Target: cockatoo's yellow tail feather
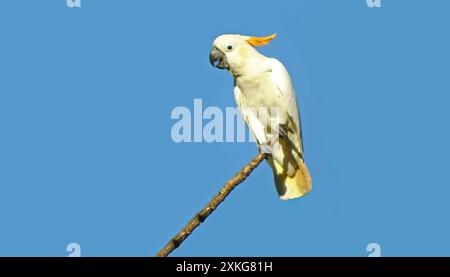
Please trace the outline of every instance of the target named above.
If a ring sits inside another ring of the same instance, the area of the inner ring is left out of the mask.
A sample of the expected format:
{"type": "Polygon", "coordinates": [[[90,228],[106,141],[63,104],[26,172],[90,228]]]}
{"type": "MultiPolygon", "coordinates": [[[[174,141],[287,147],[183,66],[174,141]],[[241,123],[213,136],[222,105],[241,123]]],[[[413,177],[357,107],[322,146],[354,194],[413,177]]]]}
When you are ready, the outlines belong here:
{"type": "Polygon", "coordinates": [[[300,159],[298,162],[299,166],[296,170],[295,175],[291,177],[287,176],[283,167],[276,161],[270,157],[269,157],[268,161],[273,169],[274,176],[276,187],[281,200],[288,200],[301,197],[310,192],[312,188],[312,181],[311,176],[307,167],[303,160],[300,159]]]}

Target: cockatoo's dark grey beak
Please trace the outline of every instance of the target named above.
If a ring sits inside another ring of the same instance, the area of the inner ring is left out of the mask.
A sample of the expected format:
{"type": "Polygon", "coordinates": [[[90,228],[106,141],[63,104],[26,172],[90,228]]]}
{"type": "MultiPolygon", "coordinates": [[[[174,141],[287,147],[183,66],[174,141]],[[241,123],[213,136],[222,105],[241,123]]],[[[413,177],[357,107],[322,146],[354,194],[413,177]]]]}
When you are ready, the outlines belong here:
{"type": "Polygon", "coordinates": [[[227,61],[226,55],[221,51],[215,47],[214,46],[211,50],[209,57],[209,60],[212,66],[216,67],[220,69],[228,69],[229,67],[229,65],[227,61]]]}

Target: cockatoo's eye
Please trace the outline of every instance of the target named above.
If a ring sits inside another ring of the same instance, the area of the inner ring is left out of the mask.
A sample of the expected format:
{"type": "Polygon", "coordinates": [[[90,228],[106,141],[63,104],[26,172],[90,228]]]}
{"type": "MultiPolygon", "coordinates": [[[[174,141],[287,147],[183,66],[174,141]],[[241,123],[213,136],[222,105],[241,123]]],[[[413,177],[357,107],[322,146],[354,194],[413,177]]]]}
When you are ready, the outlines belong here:
{"type": "Polygon", "coordinates": [[[233,46],[232,45],[228,45],[227,48],[229,51],[233,50],[233,46]]]}

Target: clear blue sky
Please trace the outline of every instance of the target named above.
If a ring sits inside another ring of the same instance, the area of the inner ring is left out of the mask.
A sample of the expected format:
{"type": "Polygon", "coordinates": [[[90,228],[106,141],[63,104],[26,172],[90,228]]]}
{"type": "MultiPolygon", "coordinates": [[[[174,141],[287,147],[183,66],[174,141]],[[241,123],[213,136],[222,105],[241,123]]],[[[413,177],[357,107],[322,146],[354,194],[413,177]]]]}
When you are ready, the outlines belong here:
{"type": "Polygon", "coordinates": [[[0,255],[65,256],[67,243],[80,243],[82,256],[153,256],[218,190],[236,172],[257,153],[252,143],[173,143],[169,133],[174,122],[169,115],[175,106],[193,106],[194,98],[202,98],[205,106],[234,107],[231,76],[208,65],[208,56],[214,36],[224,33],[267,35],[277,31],[278,38],[260,51],[282,61],[290,72],[300,100],[306,159],[313,177],[313,192],[305,198],[287,202],[278,200],[268,164],[261,165],[176,252],[173,256],[367,256],[366,245],[372,242],[380,244],[383,256],[450,255],[449,193],[448,159],[450,155],[448,121],[450,116],[449,49],[450,2],[446,0],[383,0],[383,8],[368,9],[365,0],[242,1],[230,0],[219,3],[208,1],[130,1],[82,0],[82,9],[67,9],[65,0],[51,1],[6,0],[0,6],[0,255]]]}

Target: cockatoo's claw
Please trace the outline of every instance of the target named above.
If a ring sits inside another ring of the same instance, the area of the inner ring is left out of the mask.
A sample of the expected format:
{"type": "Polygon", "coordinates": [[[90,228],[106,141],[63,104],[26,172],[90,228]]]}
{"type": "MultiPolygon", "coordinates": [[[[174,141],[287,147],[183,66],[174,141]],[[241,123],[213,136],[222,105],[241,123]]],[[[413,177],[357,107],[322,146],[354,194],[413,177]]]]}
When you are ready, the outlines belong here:
{"type": "Polygon", "coordinates": [[[259,148],[260,152],[261,152],[267,155],[272,155],[273,151],[273,150],[272,146],[271,146],[267,144],[263,144],[259,146],[259,148]]]}

